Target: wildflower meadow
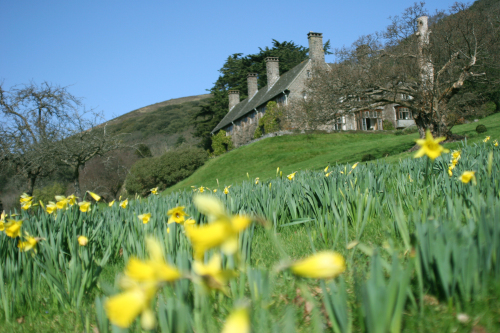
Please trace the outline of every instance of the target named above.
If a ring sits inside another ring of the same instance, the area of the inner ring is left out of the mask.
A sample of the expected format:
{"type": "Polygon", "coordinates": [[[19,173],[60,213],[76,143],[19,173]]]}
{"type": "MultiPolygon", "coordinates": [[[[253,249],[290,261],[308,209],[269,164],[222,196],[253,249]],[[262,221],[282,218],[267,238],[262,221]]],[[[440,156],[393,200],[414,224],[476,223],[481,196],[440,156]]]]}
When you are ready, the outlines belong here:
{"type": "Polygon", "coordinates": [[[98,193],[87,192],[83,198],[58,196],[51,202],[41,202],[27,195],[21,196],[21,210],[3,213],[0,225],[0,332],[7,332],[198,332],[431,332],[470,332],[475,329],[491,332],[500,331],[500,155],[497,141],[488,139],[473,145],[457,144],[457,149],[449,151],[440,145],[440,140],[429,135],[416,143],[422,147],[414,156],[391,165],[383,161],[327,166],[317,171],[298,171],[287,175],[278,170],[272,179],[250,179],[240,184],[222,184],[217,188],[208,188],[200,184],[192,189],[163,195],[155,187],[149,196],[103,203],[98,193]]]}

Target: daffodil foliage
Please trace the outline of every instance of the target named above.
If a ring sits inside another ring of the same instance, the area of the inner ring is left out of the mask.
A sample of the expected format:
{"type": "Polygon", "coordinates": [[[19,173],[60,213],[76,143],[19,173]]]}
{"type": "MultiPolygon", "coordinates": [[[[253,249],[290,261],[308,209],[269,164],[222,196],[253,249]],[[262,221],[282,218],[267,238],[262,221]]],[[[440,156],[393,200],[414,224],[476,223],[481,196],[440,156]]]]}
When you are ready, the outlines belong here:
{"type": "Polygon", "coordinates": [[[452,307],[467,308],[471,303],[488,300],[491,282],[500,279],[500,265],[497,259],[500,251],[500,152],[493,138],[478,145],[458,147],[450,152],[441,151],[431,164],[427,158],[408,158],[393,166],[384,162],[326,166],[316,171],[298,171],[287,176],[278,171],[273,179],[251,178],[241,184],[223,184],[209,189],[202,184],[188,190],[165,195],[151,193],[148,197],[124,198],[114,203],[96,203],[96,197],[56,196],[50,204],[28,195],[19,198],[26,208],[0,215],[0,320],[11,321],[23,315],[27,305],[49,302],[60,305],[61,311],[90,311],[89,316],[100,332],[110,331],[111,327],[177,332],[223,332],[321,331],[330,326],[334,332],[350,332],[362,322],[367,331],[398,332],[427,306],[420,301],[431,297],[452,307]],[[297,252],[287,235],[302,234],[309,249],[297,252]],[[100,282],[100,273],[119,266],[113,285],[100,282]],[[253,254],[269,253],[270,263],[263,262],[253,254]],[[262,238],[270,240],[266,249],[259,248],[262,238]]]}

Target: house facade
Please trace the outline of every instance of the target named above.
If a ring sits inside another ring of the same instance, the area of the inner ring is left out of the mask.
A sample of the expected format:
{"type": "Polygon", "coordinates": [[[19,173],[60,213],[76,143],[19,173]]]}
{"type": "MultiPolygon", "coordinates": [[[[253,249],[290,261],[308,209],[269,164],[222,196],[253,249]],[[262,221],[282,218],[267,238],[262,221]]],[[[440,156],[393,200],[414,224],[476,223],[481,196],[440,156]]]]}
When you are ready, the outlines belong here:
{"type": "MultiPolygon", "coordinates": [[[[322,33],[308,32],[309,48],[309,58],[282,75],[279,75],[279,59],[275,57],[266,58],[267,85],[258,90],[257,73],[249,73],[247,77],[248,97],[241,102],[238,90],[229,90],[229,111],[216,127],[212,130],[212,134],[216,134],[219,130],[223,130],[232,137],[236,147],[253,139],[253,135],[258,124],[258,120],[265,114],[267,103],[271,101],[287,106],[300,99],[307,98],[306,83],[313,76],[313,70],[328,70],[330,65],[325,62],[322,33]]],[[[347,113],[338,117],[332,122],[324,126],[324,130],[361,130],[366,131],[383,129],[383,120],[390,120],[396,129],[411,126],[414,122],[409,111],[394,104],[372,110],[359,111],[354,113],[347,113]]]]}

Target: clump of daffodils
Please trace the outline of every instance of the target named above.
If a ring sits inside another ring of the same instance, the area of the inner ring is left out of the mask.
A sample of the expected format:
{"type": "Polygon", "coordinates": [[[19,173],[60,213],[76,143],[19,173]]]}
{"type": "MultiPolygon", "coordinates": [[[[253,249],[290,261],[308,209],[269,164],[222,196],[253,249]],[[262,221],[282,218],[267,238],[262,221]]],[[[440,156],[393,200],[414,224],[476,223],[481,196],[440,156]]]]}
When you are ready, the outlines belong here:
{"type": "Polygon", "coordinates": [[[23,193],[20,198],[21,207],[23,210],[27,210],[32,207],[33,201],[33,196],[29,196],[28,194],[24,193],[23,193]]]}
{"type": "Polygon", "coordinates": [[[448,173],[450,177],[453,175],[453,170],[456,166],[461,156],[461,152],[460,150],[456,150],[452,152],[452,158],[448,167],[448,173]]]}

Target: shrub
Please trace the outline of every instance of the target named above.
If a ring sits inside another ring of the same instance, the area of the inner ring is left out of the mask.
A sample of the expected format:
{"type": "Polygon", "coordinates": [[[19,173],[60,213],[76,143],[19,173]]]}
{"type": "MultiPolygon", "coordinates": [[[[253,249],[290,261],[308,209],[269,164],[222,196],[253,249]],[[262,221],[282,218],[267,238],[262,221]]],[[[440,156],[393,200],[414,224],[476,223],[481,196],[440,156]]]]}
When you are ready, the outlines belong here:
{"type": "Polygon", "coordinates": [[[403,130],[403,134],[410,134],[417,133],[418,131],[418,127],[416,126],[410,126],[404,129],[403,130]]]}
{"type": "Polygon", "coordinates": [[[394,130],[395,128],[392,122],[388,120],[384,120],[383,123],[383,130],[394,130]]]}
{"type": "Polygon", "coordinates": [[[255,131],[254,134],[254,139],[258,139],[258,138],[262,137],[263,134],[262,133],[261,127],[259,126],[258,126],[255,131]]]}
{"type": "Polygon", "coordinates": [[[480,124],[480,126],[479,124],[476,128],[476,132],[478,133],[482,133],[487,132],[487,129],[485,125],[480,124]]]}
{"type": "Polygon", "coordinates": [[[216,135],[212,137],[212,142],[213,156],[217,156],[222,154],[234,148],[231,136],[226,136],[226,131],[222,130],[220,130],[216,135]]]}
{"type": "Polygon", "coordinates": [[[142,159],[135,163],[126,179],[125,186],[128,193],[137,193],[141,195],[146,195],[151,188],[158,187],[162,190],[173,185],[189,176],[198,168],[203,165],[208,158],[207,152],[200,148],[192,147],[188,147],[170,151],[159,157],[146,158],[142,159]]]}
{"type": "Polygon", "coordinates": [[[377,158],[374,155],[370,154],[366,154],[362,156],[361,160],[362,162],[374,160],[377,158]]]}
{"type": "Polygon", "coordinates": [[[138,158],[143,158],[152,157],[152,154],[150,148],[145,144],[142,143],[138,145],[135,151],[136,156],[140,157],[138,158]]]}
{"type": "Polygon", "coordinates": [[[266,106],[266,111],[263,117],[259,119],[258,125],[258,129],[260,129],[260,132],[266,134],[276,132],[281,129],[281,122],[283,115],[283,110],[275,101],[269,101],[266,106]]]}
{"type": "Polygon", "coordinates": [[[393,133],[396,135],[403,135],[404,134],[402,130],[397,130],[393,133]]]}
{"type": "Polygon", "coordinates": [[[55,196],[58,195],[65,195],[65,193],[67,189],[63,184],[56,182],[51,185],[47,186],[46,186],[40,189],[35,189],[33,192],[33,197],[34,195],[36,201],[41,200],[44,204],[48,202],[49,201],[55,201],[55,196]]]}

